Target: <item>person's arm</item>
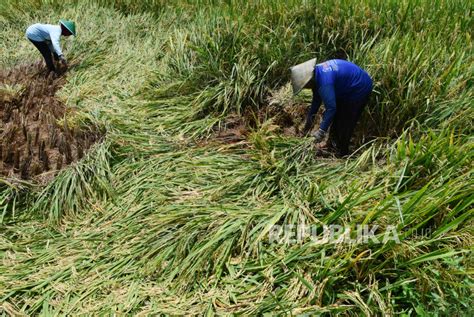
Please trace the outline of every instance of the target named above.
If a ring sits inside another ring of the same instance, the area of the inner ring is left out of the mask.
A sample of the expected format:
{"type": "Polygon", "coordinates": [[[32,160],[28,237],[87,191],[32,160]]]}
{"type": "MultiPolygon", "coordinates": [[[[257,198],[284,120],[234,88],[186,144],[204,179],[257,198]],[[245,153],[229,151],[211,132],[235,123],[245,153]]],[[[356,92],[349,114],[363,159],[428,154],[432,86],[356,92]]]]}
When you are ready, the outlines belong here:
{"type": "Polygon", "coordinates": [[[50,32],[51,43],[53,47],[54,50],[59,57],[63,56],[60,45],[60,40],[61,32],[56,32],[56,31],[54,32],[50,32]]]}
{"type": "Polygon", "coordinates": [[[320,125],[320,130],[327,132],[336,112],[336,100],[335,93],[333,85],[325,85],[319,88],[319,93],[325,106],[325,110],[323,116],[322,121],[320,125]]]}
{"type": "Polygon", "coordinates": [[[309,109],[307,114],[305,126],[303,131],[304,135],[308,134],[311,129],[313,125],[314,117],[317,112],[318,111],[321,104],[321,99],[318,93],[314,88],[313,90],[313,96],[311,106],[309,109]]]}

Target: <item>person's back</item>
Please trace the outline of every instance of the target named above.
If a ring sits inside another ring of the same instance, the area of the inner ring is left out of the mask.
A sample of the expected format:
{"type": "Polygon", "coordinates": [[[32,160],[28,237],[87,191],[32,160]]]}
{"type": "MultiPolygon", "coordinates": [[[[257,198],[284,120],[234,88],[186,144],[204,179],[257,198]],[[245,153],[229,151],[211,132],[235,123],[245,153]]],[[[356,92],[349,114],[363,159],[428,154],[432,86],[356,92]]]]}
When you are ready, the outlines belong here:
{"type": "Polygon", "coordinates": [[[61,27],[58,25],[36,23],[28,27],[26,31],[26,35],[28,39],[40,42],[45,41],[51,41],[53,36],[53,39],[59,38],[61,35],[61,27]]]}
{"type": "Polygon", "coordinates": [[[368,93],[372,90],[372,81],[369,75],[363,69],[352,63],[344,60],[334,59],[316,65],[316,78],[317,88],[327,85],[334,85],[335,94],[337,99],[358,101],[366,97],[368,93]]]}

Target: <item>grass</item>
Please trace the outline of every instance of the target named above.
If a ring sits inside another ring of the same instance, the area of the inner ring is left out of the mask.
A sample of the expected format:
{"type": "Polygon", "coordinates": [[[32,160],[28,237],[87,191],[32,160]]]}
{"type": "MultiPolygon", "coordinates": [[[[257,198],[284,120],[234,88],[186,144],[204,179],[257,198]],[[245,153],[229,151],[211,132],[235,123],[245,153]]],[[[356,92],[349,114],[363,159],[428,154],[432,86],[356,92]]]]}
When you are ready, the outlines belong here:
{"type": "Polygon", "coordinates": [[[52,22],[64,17],[77,21],[78,37],[61,41],[73,65],[59,96],[79,113],[70,120],[79,125],[97,124],[107,131],[106,137],[84,159],[66,169],[45,187],[9,179],[0,179],[0,306],[5,314],[181,314],[234,314],[467,315],[472,304],[472,206],[473,202],[472,167],[473,156],[472,129],[472,9],[467,1],[383,1],[343,2],[337,5],[327,2],[265,1],[214,3],[210,1],[107,1],[75,3],[7,0],[1,4],[0,63],[4,69],[40,58],[22,34],[30,22],[52,22]],[[281,135],[271,120],[259,122],[240,143],[213,143],[215,127],[224,127],[228,116],[267,108],[268,96],[288,83],[288,67],[315,55],[320,61],[342,52],[369,71],[375,82],[374,97],[357,132],[366,142],[347,160],[314,157],[310,140],[281,135]],[[355,227],[362,224],[396,227],[402,243],[320,244],[305,240],[298,244],[269,244],[270,226],[302,223],[318,227],[333,224],[355,227]]]}

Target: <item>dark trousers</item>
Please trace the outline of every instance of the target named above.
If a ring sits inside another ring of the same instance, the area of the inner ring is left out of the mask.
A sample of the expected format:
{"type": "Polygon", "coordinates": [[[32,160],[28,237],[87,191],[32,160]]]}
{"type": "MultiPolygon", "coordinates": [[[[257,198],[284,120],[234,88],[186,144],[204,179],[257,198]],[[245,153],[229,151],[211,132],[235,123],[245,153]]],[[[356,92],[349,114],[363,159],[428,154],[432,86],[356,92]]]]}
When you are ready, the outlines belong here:
{"type": "Polygon", "coordinates": [[[49,44],[45,41],[40,42],[29,39],[41,53],[45,61],[49,71],[55,71],[55,67],[53,61],[53,56],[56,61],[58,59],[58,55],[55,52],[51,51],[49,44]]]}
{"type": "Polygon", "coordinates": [[[349,149],[350,141],[356,125],[369,99],[370,95],[368,93],[367,97],[359,101],[336,101],[337,109],[329,133],[329,140],[332,146],[336,148],[339,156],[344,156],[349,154],[349,149]]]}

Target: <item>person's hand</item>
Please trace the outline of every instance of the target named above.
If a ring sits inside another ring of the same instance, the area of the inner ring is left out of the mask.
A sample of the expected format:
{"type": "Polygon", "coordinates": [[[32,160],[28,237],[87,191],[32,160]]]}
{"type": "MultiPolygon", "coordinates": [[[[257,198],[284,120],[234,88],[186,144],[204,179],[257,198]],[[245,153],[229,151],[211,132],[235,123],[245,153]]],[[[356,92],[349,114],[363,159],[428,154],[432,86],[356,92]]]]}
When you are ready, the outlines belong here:
{"type": "Polygon", "coordinates": [[[326,150],[328,149],[328,145],[327,142],[323,141],[321,142],[316,144],[316,149],[321,150],[326,150]]]}
{"type": "Polygon", "coordinates": [[[59,55],[59,59],[61,63],[65,66],[67,66],[67,61],[65,57],[63,56],[65,55],[61,55],[60,57],[59,55]]]}
{"type": "Polygon", "coordinates": [[[314,139],[315,138],[314,142],[317,143],[318,143],[322,142],[326,134],[326,131],[322,130],[323,129],[318,129],[318,131],[316,131],[313,135],[314,139]]]}

